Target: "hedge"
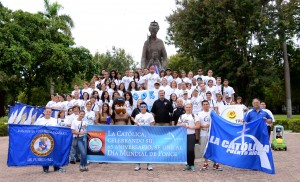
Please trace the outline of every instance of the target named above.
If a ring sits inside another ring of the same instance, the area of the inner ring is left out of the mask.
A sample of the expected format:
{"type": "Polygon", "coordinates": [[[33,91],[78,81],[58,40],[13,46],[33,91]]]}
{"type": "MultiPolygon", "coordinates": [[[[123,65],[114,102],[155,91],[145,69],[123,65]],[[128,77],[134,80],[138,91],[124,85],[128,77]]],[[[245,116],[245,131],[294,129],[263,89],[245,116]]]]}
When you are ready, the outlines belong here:
{"type": "Polygon", "coordinates": [[[276,120],[274,124],[275,125],[281,125],[283,126],[285,130],[292,130],[292,132],[300,132],[300,119],[279,119],[281,120],[276,120]]]}
{"type": "Polygon", "coordinates": [[[5,117],[1,117],[0,120],[0,136],[7,136],[8,135],[8,131],[7,127],[8,127],[7,123],[8,121],[8,117],[7,116],[5,117]]]}

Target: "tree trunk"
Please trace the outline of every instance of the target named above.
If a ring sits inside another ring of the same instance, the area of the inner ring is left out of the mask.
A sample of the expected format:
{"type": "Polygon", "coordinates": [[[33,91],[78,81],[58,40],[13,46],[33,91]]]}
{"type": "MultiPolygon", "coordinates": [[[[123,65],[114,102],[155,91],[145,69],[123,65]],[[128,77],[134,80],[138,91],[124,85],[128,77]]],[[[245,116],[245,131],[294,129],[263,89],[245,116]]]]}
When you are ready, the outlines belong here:
{"type": "Polygon", "coordinates": [[[285,36],[284,35],[282,41],[283,41],[282,45],[283,49],[284,69],[285,79],[285,84],[286,98],[287,114],[287,118],[291,118],[292,116],[292,109],[291,94],[290,77],[289,63],[288,61],[287,48],[285,36]]]}
{"type": "Polygon", "coordinates": [[[5,115],[5,99],[6,91],[2,90],[0,92],[0,117],[4,117],[5,115]]]}

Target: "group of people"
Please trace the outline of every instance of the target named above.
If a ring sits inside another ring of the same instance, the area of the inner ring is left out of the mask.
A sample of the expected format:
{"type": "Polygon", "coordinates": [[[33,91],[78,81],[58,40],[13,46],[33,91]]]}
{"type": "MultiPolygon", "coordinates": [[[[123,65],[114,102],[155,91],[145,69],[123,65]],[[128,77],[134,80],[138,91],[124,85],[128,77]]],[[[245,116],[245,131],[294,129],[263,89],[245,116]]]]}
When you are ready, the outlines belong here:
{"type": "MultiPolygon", "coordinates": [[[[70,154],[70,163],[73,164],[80,161],[80,171],[87,171],[86,146],[86,140],[85,135],[87,126],[96,124],[129,125],[137,125],[180,126],[185,127],[187,131],[187,164],[184,170],[196,171],[194,163],[195,157],[195,144],[200,142],[202,154],[204,152],[208,137],[210,122],[210,112],[214,111],[219,114],[223,106],[235,104],[242,105],[245,113],[245,121],[250,122],[259,117],[263,116],[270,126],[274,120],[270,112],[262,109],[258,99],[253,99],[253,109],[248,110],[246,106],[242,104],[242,97],[235,97],[235,90],[227,84],[230,82],[226,79],[222,81],[220,77],[214,78],[212,69],[207,71],[207,76],[203,75],[203,70],[199,69],[196,75],[190,70],[187,75],[185,71],[180,71],[181,77],[178,72],[167,69],[158,74],[154,72],[156,67],[152,66],[148,69],[126,70],[124,77],[121,73],[113,70],[108,73],[104,68],[101,72],[101,76],[95,75],[90,82],[84,82],[81,90],[78,84],[74,84],[74,89],[71,94],[66,95],[66,101],[64,95],[51,95],[51,100],[47,103],[44,117],[37,120],[35,124],[44,125],[68,127],[72,129],[73,137],[72,146],[70,154]],[[141,90],[153,90],[158,95],[158,99],[154,102],[150,111],[148,111],[148,105],[141,99],[137,100],[137,105],[133,105],[132,92],[141,90]],[[51,114],[51,109],[60,109],[57,119],[51,118],[48,112],[51,114]],[[120,106],[113,101],[120,100],[124,101],[124,105],[120,106]],[[120,112],[127,115],[121,118],[118,118],[120,112]]],[[[223,170],[218,163],[214,163],[213,168],[217,170],[223,170]]],[[[205,158],[202,170],[208,169],[208,163],[205,158]]],[[[142,168],[138,163],[134,169],[138,171],[142,168]]],[[[150,172],[153,168],[151,164],[147,164],[147,168],[150,172]]],[[[49,170],[49,166],[43,168],[46,174],[49,170]]],[[[59,166],[55,166],[53,170],[58,170],[59,166]]]]}

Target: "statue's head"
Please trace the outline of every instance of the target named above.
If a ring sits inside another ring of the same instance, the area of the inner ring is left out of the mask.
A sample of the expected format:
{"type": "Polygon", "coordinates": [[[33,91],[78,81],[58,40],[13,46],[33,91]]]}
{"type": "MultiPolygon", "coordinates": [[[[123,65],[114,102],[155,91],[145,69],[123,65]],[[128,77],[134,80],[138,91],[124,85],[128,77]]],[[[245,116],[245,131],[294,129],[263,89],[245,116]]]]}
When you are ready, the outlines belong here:
{"type": "Polygon", "coordinates": [[[149,30],[151,34],[152,35],[156,35],[159,29],[159,24],[156,22],[154,21],[150,23],[149,30]]]}

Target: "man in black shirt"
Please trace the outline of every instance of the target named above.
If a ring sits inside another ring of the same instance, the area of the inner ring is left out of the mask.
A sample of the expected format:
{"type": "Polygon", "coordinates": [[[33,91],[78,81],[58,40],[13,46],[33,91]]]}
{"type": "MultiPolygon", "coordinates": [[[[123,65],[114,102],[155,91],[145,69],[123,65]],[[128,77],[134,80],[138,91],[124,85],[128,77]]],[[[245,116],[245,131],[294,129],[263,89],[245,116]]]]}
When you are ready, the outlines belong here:
{"type": "Polygon", "coordinates": [[[173,125],[174,123],[171,123],[171,116],[170,116],[173,112],[173,108],[171,103],[169,100],[165,99],[165,91],[163,90],[159,90],[159,99],[155,101],[151,110],[155,119],[155,125],[162,126],[170,126],[171,124],[173,125]]]}
{"type": "Polygon", "coordinates": [[[172,126],[174,123],[174,126],[176,126],[179,118],[182,114],[185,114],[185,110],[183,104],[183,100],[180,98],[178,98],[177,101],[177,106],[174,110],[172,116],[172,126]]]}

